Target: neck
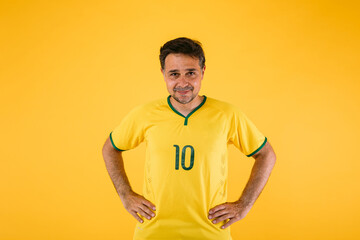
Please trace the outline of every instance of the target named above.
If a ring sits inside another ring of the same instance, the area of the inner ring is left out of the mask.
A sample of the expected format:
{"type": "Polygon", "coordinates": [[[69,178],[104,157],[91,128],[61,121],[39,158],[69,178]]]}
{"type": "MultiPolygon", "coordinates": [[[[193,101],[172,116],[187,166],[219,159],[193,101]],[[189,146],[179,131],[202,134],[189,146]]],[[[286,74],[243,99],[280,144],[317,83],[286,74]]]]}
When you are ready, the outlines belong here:
{"type": "Polygon", "coordinates": [[[201,104],[204,98],[205,97],[197,95],[191,102],[184,104],[182,104],[178,102],[172,97],[170,97],[170,101],[172,105],[175,109],[186,117],[189,113],[193,111],[195,108],[201,104]]]}

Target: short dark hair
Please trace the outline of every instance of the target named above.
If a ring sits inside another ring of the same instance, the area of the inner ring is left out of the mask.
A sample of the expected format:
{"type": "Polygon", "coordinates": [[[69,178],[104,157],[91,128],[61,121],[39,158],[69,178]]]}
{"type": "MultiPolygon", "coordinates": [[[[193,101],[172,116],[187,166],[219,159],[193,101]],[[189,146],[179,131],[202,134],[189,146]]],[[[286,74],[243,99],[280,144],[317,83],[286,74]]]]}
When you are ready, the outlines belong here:
{"type": "Polygon", "coordinates": [[[161,67],[163,70],[165,66],[165,60],[167,56],[168,55],[172,53],[180,53],[191,56],[191,57],[195,57],[199,59],[199,66],[204,69],[205,63],[205,57],[204,52],[202,48],[202,44],[199,41],[191,39],[185,37],[181,37],[169,41],[164,44],[160,49],[160,57],[159,55],[161,67]]]}

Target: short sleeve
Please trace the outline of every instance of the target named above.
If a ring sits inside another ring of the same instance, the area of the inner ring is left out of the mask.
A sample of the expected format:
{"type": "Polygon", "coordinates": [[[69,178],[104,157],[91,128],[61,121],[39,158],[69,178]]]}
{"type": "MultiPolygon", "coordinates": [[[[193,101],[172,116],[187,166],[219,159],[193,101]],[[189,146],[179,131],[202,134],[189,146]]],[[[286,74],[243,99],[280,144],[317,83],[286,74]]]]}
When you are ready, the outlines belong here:
{"type": "Polygon", "coordinates": [[[144,139],[144,121],[141,115],[141,111],[138,107],[129,112],[122,120],[118,126],[116,126],[110,134],[110,139],[113,146],[116,150],[121,151],[129,150],[134,148],[138,146],[144,139]]]}
{"type": "Polygon", "coordinates": [[[237,109],[233,113],[230,127],[229,140],[232,143],[243,153],[248,157],[250,157],[257,153],[267,142],[267,138],[259,131],[255,125],[244,113],[237,109]]]}

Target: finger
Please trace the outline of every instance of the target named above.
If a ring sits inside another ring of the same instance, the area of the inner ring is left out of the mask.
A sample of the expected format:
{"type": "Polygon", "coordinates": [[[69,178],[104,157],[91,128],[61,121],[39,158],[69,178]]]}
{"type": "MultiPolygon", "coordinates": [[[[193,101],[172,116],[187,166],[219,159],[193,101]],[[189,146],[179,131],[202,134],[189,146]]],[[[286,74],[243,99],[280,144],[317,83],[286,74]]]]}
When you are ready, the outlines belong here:
{"type": "Polygon", "coordinates": [[[137,214],[138,213],[142,216],[148,219],[149,221],[151,218],[152,217],[140,208],[138,208],[137,210],[137,214]]]}
{"type": "Polygon", "coordinates": [[[138,216],[136,212],[132,211],[131,210],[130,214],[141,223],[143,223],[143,220],[138,216]]]}
{"type": "Polygon", "coordinates": [[[226,214],[219,217],[219,218],[212,221],[214,224],[218,223],[222,221],[224,221],[231,218],[233,216],[230,214],[226,214]]]}
{"type": "Polygon", "coordinates": [[[226,209],[222,210],[220,210],[214,213],[209,216],[210,219],[216,218],[218,217],[229,213],[229,209],[224,208],[226,209]]]}
{"type": "Polygon", "coordinates": [[[227,223],[220,227],[223,229],[227,228],[228,227],[232,224],[236,222],[237,221],[239,221],[235,218],[231,218],[233,219],[230,219],[227,223]]]}
{"type": "Polygon", "coordinates": [[[140,208],[150,216],[153,217],[155,217],[155,213],[152,212],[148,207],[144,205],[140,205],[139,208],[140,208]]]}
{"type": "Polygon", "coordinates": [[[221,204],[217,206],[216,206],[213,208],[209,210],[209,214],[212,214],[220,210],[222,210],[226,208],[226,205],[225,204],[221,204]]]}
{"type": "Polygon", "coordinates": [[[156,210],[156,206],[152,203],[149,201],[145,199],[143,199],[142,203],[148,207],[149,208],[155,211],[156,210]]]}

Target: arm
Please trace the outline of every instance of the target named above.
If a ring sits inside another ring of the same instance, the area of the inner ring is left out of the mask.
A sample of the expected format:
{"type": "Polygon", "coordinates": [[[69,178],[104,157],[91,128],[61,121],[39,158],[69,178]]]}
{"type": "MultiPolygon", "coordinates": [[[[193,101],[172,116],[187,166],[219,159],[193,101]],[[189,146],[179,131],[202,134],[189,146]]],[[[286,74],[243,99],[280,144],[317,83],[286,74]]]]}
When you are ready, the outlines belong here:
{"type": "Polygon", "coordinates": [[[143,223],[143,220],[137,215],[139,214],[144,217],[150,220],[151,218],[155,216],[155,213],[151,211],[151,209],[155,211],[155,205],[150,202],[140,195],[134,192],[131,187],[129,181],[125,172],[123,160],[121,151],[117,151],[111,144],[110,138],[108,138],[105,143],[103,147],[102,152],[106,167],[115,188],[126,210],[132,215],[140,222],[143,223]]]}
{"type": "Polygon", "coordinates": [[[244,218],[250,210],[262,191],[266,184],[276,161],[276,156],[269,142],[267,142],[263,148],[257,153],[253,156],[255,160],[251,173],[250,177],[245,187],[239,200],[235,202],[221,204],[209,210],[209,219],[218,218],[212,221],[214,224],[228,219],[230,220],[220,228],[224,228],[223,229],[229,226],[235,222],[240,220],[244,218]]]}

